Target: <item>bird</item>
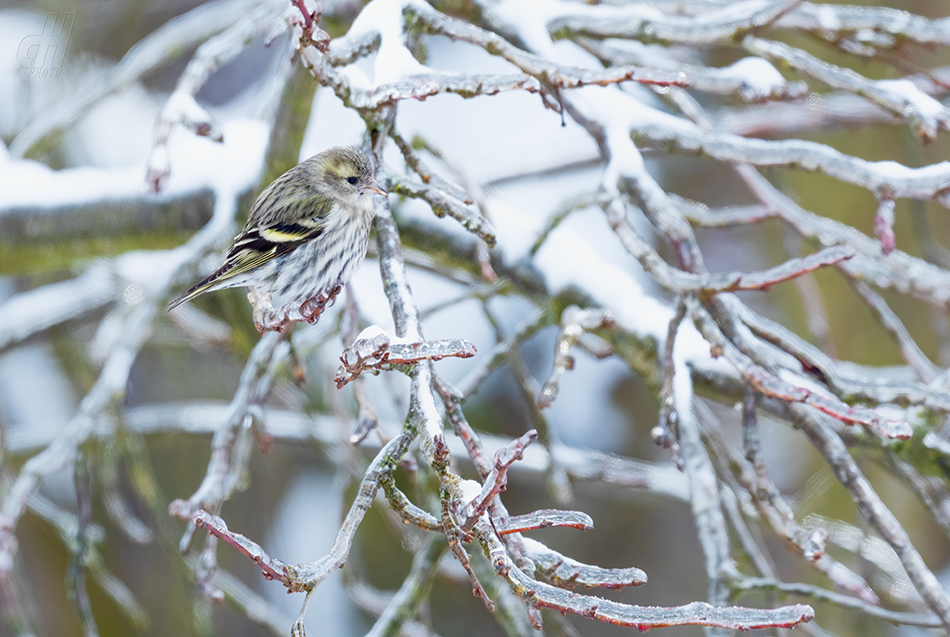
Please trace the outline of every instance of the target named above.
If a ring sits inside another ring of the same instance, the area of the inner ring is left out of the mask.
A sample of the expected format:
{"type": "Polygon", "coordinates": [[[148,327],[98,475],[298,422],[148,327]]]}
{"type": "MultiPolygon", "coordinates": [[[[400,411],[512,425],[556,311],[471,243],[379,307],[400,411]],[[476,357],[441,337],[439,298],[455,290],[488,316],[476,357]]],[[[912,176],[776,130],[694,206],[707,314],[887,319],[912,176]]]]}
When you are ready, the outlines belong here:
{"type": "Polygon", "coordinates": [[[284,330],[293,321],[306,321],[313,324],[346,284],[365,257],[371,225],[375,216],[374,194],[388,195],[375,179],[371,162],[360,150],[349,146],[337,146],[314,155],[280,176],[263,191],[252,206],[245,225],[228,250],[222,265],[168,305],[168,311],[205,293],[228,288],[245,286],[249,288],[248,298],[254,310],[254,323],[259,332],[284,330]],[[272,303],[275,297],[279,300],[277,309],[272,303]]]}

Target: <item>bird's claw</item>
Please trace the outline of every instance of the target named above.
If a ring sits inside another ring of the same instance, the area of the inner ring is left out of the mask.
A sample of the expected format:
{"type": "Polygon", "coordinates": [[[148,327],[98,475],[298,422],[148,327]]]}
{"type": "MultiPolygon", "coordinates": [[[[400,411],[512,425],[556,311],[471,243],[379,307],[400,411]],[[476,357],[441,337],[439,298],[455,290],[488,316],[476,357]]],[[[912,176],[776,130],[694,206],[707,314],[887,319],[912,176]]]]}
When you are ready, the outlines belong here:
{"type": "Polygon", "coordinates": [[[272,308],[268,308],[262,312],[254,312],[254,325],[258,332],[262,335],[267,331],[283,332],[291,324],[291,320],[284,316],[279,316],[276,310],[272,308]]]}
{"type": "Polygon", "coordinates": [[[299,307],[298,312],[302,319],[312,325],[317,322],[325,309],[333,304],[336,297],[342,289],[342,285],[338,284],[325,293],[321,293],[316,296],[306,300],[299,307]]]}
{"type": "Polygon", "coordinates": [[[279,311],[274,308],[271,302],[272,298],[270,294],[260,291],[256,289],[252,289],[247,296],[253,308],[253,319],[256,330],[262,335],[267,331],[271,331],[282,332],[290,324],[290,320],[283,309],[279,311]]]}
{"type": "Polygon", "coordinates": [[[287,304],[278,309],[273,308],[271,295],[255,290],[248,294],[248,298],[253,308],[253,316],[254,324],[259,333],[263,335],[267,331],[283,332],[294,321],[305,321],[312,325],[316,323],[326,308],[330,306],[341,291],[343,286],[338,284],[332,288],[306,300],[298,306],[287,304]]]}

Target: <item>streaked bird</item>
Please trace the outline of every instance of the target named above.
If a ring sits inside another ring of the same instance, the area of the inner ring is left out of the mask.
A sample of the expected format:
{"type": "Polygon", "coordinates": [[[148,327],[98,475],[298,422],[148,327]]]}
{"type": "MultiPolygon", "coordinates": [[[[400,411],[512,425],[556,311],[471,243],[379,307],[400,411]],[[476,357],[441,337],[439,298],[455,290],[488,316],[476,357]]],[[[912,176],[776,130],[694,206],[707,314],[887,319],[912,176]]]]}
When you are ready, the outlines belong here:
{"type": "Polygon", "coordinates": [[[259,332],[284,329],[290,321],[303,320],[313,324],[350,278],[365,257],[371,225],[375,214],[374,194],[387,195],[374,178],[372,164],[357,148],[338,146],[315,155],[280,176],[263,191],[251,208],[246,225],[235,238],[221,266],[168,305],[168,311],[206,292],[240,286],[251,288],[248,297],[254,309],[254,322],[259,332]]]}

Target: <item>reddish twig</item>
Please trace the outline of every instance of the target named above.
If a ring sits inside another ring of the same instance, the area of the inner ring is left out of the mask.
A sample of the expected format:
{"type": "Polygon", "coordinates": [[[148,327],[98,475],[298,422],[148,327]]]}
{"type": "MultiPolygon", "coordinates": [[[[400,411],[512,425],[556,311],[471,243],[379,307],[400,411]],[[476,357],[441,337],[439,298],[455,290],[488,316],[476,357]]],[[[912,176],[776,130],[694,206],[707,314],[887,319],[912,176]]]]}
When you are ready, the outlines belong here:
{"type": "Polygon", "coordinates": [[[451,551],[468,575],[473,587],[473,595],[482,599],[489,612],[494,612],[496,606],[482,585],[472,567],[469,556],[461,544],[471,540],[471,536],[457,525],[456,518],[451,511],[452,505],[448,497],[443,497],[442,523],[451,551]]]}
{"type": "Polygon", "coordinates": [[[456,435],[462,442],[481,479],[485,479],[491,470],[491,462],[486,455],[477,432],[468,423],[461,409],[462,396],[459,391],[444,381],[437,375],[433,373],[433,388],[439,396],[444,404],[446,416],[451,424],[456,435]]]}
{"type": "Polygon", "coordinates": [[[533,429],[513,441],[509,446],[496,452],[491,472],[484,484],[481,493],[476,500],[470,503],[466,519],[462,526],[465,531],[469,531],[492,503],[497,495],[507,486],[507,470],[515,461],[520,460],[523,456],[524,449],[538,438],[538,432],[533,429]]]}
{"type": "Polygon", "coordinates": [[[895,201],[892,195],[882,195],[880,199],[874,222],[874,232],[880,241],[882,254],[889,255],[896,248],[896,236],[894,231],[895,211],[895,201]]]}
{"type": "MultiPolygon", "coordinates": [[[[236,549],[254,562],[260,568],[265,579],[280,581],[294,593],[302,589],[290,577],[290,566],[283,562],[268,555],[258,544],[241,534],[230,531],[223,519],[204,510],[199,510],[190,517],[196,527],[207,529],[209,533],[219,538],[236,549]]],[[[177,517],[188,519],[188,506],[186,502],[181,500],[175,500],[170,507],[170,512],[177,517]]]]}
{"type": "Polygon", "coordinates": [[[848,246],[834,246],[805,257],[791,259],[777,266],[761,272],[744,274],[740,273],[727,276],[732,278],[732,282],[719,282],[720,275],[709,275],[716,283],[707,284],[702,287],[702,292],[724,292],[746,290],[768,291],[772,286],[795,278],[814,271],[820,268],[840,263],[853,257],[856,253],[854,249],[848,246]]]}
{"type": "Polygon", "coordinates": [[[323,12],[322,7],[318,1],[317,5],[317,9],[311,12],[307,11],[304,0],[291,0],[292,4],[297,7],[301,14],[302,18],[300,25],[302,29],[300,40],[303,45],[311,45],[323,53],[329,52],[330,36],[326,32],[317,25],[321,18],[323,12]]]}

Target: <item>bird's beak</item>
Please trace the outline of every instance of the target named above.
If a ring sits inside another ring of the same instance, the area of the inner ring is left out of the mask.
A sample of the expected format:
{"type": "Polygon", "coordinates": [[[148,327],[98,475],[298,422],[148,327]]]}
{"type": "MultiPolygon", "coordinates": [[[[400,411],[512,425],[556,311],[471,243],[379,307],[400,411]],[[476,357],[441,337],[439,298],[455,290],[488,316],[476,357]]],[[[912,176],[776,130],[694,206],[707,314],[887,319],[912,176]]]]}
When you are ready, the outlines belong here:
{"type": "Polygon", "coordinates": [[[373,191],[379,194],[384,196],[389,195],[379,184],[374,178],[367,187],[368,189],[373,191]]]}

